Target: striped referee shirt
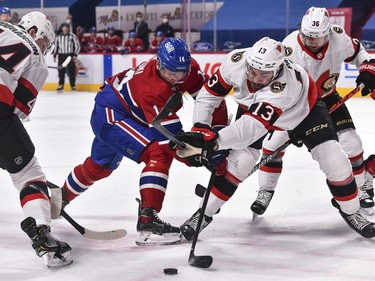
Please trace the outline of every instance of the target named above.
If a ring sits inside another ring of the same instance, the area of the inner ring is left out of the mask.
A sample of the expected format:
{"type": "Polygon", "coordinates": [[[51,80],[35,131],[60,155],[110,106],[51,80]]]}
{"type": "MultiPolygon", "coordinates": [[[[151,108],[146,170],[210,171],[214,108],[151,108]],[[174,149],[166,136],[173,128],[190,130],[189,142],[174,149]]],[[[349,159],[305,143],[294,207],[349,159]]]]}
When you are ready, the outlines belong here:
{"type": "Polygon", "coordinates": [[[61,54],[71,54],[78,55],[78,54],[80,50],[80,44],[78,39],[76,35],[72,33],[66,34],[61,33],[61,34],[56,37],[55,42],[55,48],[54,55],[61,54]]]}

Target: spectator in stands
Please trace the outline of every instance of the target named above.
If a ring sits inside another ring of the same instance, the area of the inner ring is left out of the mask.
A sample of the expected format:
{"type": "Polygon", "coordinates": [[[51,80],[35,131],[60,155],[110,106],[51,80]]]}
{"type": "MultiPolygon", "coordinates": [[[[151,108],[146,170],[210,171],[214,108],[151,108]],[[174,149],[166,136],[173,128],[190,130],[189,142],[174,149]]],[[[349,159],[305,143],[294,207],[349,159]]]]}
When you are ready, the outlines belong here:
{"type": "Polygon", "coordinates": [[[82,41],[81,42],[82,51],[88,53],[102,53],[103,51],[103,39],[101,36],[97,35],[97,31],[96,27],[93,27],[89,29],[90,34],[85,36],[84,36],[82,41]]]}
{"type": "Polygon", "coordinates": [[[136,15],[136,20],[134,23],[134,30],[129,31],[131,32],[134,31],[136,35],[136,37],[142,39],[143,42],[146,50],[148,49],[149,45],[149,41],[148,34],[149,30],[147,22],[145,21],[142,13],[141,12],[137,12],[136,15]]]}
{"type": "Polygon", "coordinates": [[[11,12],[10,8],[6,7],[1,7],[0,10],[0,20],[3,21],[10,22],[11,18],[11,12]]]}
{"type": "Polygon", "coordinates": [[[136,36],[135,32],[130,32],[129,35],[128,39],[125,41],[124,46],[120,51],[121,54],[136,53],[145,51],[145,47],[143,43],[142,39],[136,37],[136,36]]]}
{"type": "Polygon", "coordinates": [[[122,43],[122,40],[120,36],[115,34],[115,30],[114,26],[108,26],[107,30],[107,34],[105,36],[104,41],[104,45],[103,47],[104,51],[102,52],[108,53],[119,52],[118,48],[121,47],[122,43]]]}
{"type": "Polygon", "coordinates": [[[150,44],[149,52],[153,53],[157,53],[158,50],[161,43],[166,37],[164,36],[162,31],[158,31],[156,34],[155,38],[151,41],[151,46],[150,44]]]}
{"type": "Polygon", "coordinates": [[[160,31],[162,32],[165,37],[174,37],[175,35],[175,31],[173,27],[169,24],[169,15],[167,14],[163,14],[162,17],[162,23],[158,26],[157,27],[155,31],[155,34],[160,31]]]}
{"type": "Polygon", "coordinates": [[[70,14],[68,14],[66,18],[65,23],[67,23],[69,25],[70,31],[77,35],[77,29],[78,25],[73,21],[73,16],[70,14]]]}
{"type": "Polygon", "coordinates": [[[84,37],[85,31],[83,27],[79,25],[78,27],[77,25],[76,32],[77,33],[75,33],[77,37],[80,44],[82,43],[84,37]]]}

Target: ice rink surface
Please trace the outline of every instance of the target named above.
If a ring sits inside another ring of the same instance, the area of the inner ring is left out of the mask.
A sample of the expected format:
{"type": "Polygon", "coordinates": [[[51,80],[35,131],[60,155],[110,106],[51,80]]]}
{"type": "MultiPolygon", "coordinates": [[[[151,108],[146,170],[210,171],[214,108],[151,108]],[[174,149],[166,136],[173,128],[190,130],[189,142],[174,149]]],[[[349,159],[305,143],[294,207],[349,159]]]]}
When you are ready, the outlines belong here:
{"type": "MultiPolygon", "coordinates": [[[[302,280],[307,281],[375,281],[375,240],[362,238],[348,227],[335,208],[330,205],[330,194],[323,174],[306,149],[290,146],[284,160],[284,170],[270,207],[264,215],[253,222],[249,206],[256,197],[257,185],[256,172],[242,184],[232,198],[215,217],[210,226],[200,234],[195,255],[211,255],[215,261],[209,269],[192,268],[187,262],[191,244],[186,242],[172,246],[140,247],[135,245],[137,212],[138,180],[142,167],[125,158],[119,168],[108,178],[96,183],[91,189],[71,203],[65,210],[83,226],[93,230],[106,230],[125,228],[128,232],[127,236],[118,240],[108,241],[89,240],[82,236],[63,219],[53,220],[52,225],[53,234],[58,238],[69,243],[72,248],[73,264],[66,268],[51,270],[45,267],[41,258],[36,256],[25,233],[19,227],[23,217],[19,202],[18,195],[5,171],[0,172],[1,199],[0,204],[1,229],[0,234],[0,280],[98,281],[109,280],[115,281],[194,280],[235,281],[239,280],[280,281],[302,280]],[[168,267],[178,268],[178,276],[165,276],[162,270],[168,267]]],[[[74,166],[83,162],[89,154],[93,135],[89,123],[95,93],[83,92],[58,94],[54,92],[41,92],[29,123],[24,123],[36,147],[36,154],[49,180],[59,185],[63,184],[65,178],[74,166]]],[[[160,218],[175,225],[180,225],[196,211],[200,199],[193,193],[196,183],[207,184],[210,173],[203,168],[189,168],[175,161],[171,169],[168,190],[160,218]]],[[[351,98],[347,103],[363,143],[366,157],[375,151],[375,127],[373,123],[375,115],[375,102],[370,99],[351,98]]],[[[192,98],[185,98],[185,105],[180,114],[185,130],[191,127],[192,98]]],[[[229,110],[235,113],[236,107],[228,96],[229,110]]]]}

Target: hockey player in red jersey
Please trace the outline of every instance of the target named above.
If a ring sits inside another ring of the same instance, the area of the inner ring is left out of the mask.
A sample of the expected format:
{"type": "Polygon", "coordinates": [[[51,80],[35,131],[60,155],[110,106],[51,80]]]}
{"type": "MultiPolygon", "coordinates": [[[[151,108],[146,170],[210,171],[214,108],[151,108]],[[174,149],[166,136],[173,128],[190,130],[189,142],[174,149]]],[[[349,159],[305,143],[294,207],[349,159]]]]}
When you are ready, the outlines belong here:
{"type": "Polygon", "coordinates": [[[52,236],[50,227],[51,217],[49,197],[46,182],[46,178],[34,154],[35,148],[28,134],[20,120],[26,118],[31,112],[36,101],[38,93],[41,89],[48,75],[48,71],[45,61],[44,56],[50,53],[53,47],[55,36],[52,24],[41,12],[31,12],[22,17],[20,22],[17,26],[0,20],[0,43],[1,47],[0,78],[0,167],[9,173],[15,187],[20,192],[20,201],[23,212],[26,219],[22,221],[21,227],[31,239],[33,248],[38,256],[43,258],[47,266],[53,268],[69,265],[72,261],[70,254],[71,249],[69,245],[56,239],[52,236]]]}
{"type": "MultiPolygon", "coordinates": [[[[91,119],[91,124],[95,137],[92,144],[91,156],[86,159],[83,164],[76,166],[68,176],[63,187],[63,196],[65,203],[69,202],[86,190],[95,182],[109,176],[119,165],[124,156],[136,162],[145,164],[140,177],[139,185],[141,197],[137,227],[139,235],[136,241],[137,245],[172,244],[180,242],[180,229],[162,221],[158,216],[161,209],[167,187],[170,167],[175,154],[168,146],[168,139],[151,126],[151,122],[175,91],[187,92],[194,97],[201,88],[208,77],[201,71],[197,62],[191,58],[188,48],[184,41],[179,38],[168,38],[162,42],[157,55],[150,60],[142,63],[133,69],[128,69],[107,79],[95,99],[95,105],[91,119]]],[[[176,113],[182,104],[160,124],[174,134],[181,132],[182,125],[176,113]]],[[[219,123],[218,119],[222,118],[221,124],[227,124],[226,104],[222,104],[215,122],[219,123]]],[[[193,157],[183,161],[192,166],[202,166],[199,160],[193,157]]]]}
{"type": "MultiPolygon", "coordinates": [[[[368,94],[375,88],[375,59],[372,59],[358,40],[350,38],[341,27],[330,23],[328,11],[324,8],[311,7],[304,16],[299,30],[293,32],[284,39],[283,43],[286,49],[286,57],[303,67],[309,74],[317,85],[318,92],[328,108],[341,99],[336,90],[336,83],[339,78],[342,62],[347,62],[363,68],[358,77],[357,82],[363,82],[365,87],[362,91],[363,96],[368,94]],[[371,67],[374,71],[368,71],[371,67]]],[[[374,193],[365,183],[365,169],[362,143],[360,137],[357,133],[351,116],[345,104],[331,114],[338,136],[339,141],[350,161],[359,191],[361,207],[368,214],[372,214],[372,209],[374,202],[368,192],[374,193]]],[[[265,212],[273,196],[282,168],[284,151],[260,168],[259,175],[259,187],[258,196],[251,206],[251,210],[256,214],[260,215],[265,212]]],[[[262,157],[266,157],[288,140],[288,133],[284,131],[275,131],[271,136],[266,138],[263,147],[263,153],[262,157]]]]}
{"type": "MultiPolygon", "coordinates": [[[[279,42],[266,37],[255,43],[253,47],[235,50],[228,55],[217,72],[209,79],[196,99],[193,117],[195,132],[188,132],[177,135],[177,139],[203,149],[201,157],[209,157],[215,150],[230,149],[226,165],[226,171],[215,177],[204,214],[201,230],[212,221],[212,217],[232,196],[240,183],[244,181],[249,175],[259,157],[263,138],[270,130],[280,130],[291,131],[294,138],[301,140],[311,153],[312,158],[318,162],[321,170],[326,174],[327,184],[334,198],[337,202],[340,214],[348,225],[362,236],[367,237],[375,237],[375,224],[369,221],[361,214],[357,187],[349,160],[339,144],[336,132],[325,103],[320,100],[314,81],[302,67],[285,59],[284,46],[279,42]],[[234,87],[233,99],[239,104],[237,120],[217,133],[209,130],[209,126],[212,112],[234,87]]],[[[181,227],[181,232],[187,240],[192,240],[195,234],[197,226],[197,218],[202,211],[200,207],[181,227]]],[[[187,153],[186,149],[179,152],[187,153]]]]}

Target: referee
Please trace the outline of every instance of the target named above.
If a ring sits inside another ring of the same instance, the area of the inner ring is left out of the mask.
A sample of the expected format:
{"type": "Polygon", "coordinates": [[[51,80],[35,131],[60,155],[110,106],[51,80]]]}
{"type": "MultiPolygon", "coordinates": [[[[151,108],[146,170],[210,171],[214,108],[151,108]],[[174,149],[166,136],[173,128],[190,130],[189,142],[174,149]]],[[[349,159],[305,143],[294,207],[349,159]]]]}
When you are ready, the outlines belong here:
{"type": "Polygon", "coordinates": [[[70,84],[72,91],[76,91],[75,78],[75,63],[78,54],[80,50],[80,44],[78,39],[76,35],[70,32],[70,27],[68,23],[63,23],[61,26],[61,31],[56,38],[55,42],[54,59],[56,62],[56,55],[58,58],[58,65],[60,66],[65,60],[70,55],[72,59],[66,68],[62,68],[58,70],[59,77],[59,81],[57,91],[62,92],[64,88],[65,81],[65,77],[66,69],[67,67],[67,71],[69,78],[70,84]]]}

